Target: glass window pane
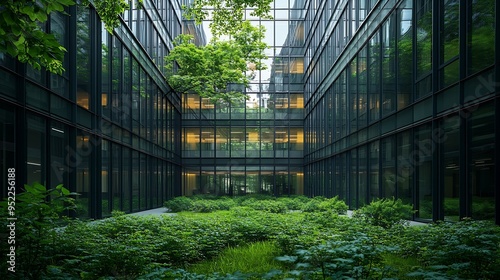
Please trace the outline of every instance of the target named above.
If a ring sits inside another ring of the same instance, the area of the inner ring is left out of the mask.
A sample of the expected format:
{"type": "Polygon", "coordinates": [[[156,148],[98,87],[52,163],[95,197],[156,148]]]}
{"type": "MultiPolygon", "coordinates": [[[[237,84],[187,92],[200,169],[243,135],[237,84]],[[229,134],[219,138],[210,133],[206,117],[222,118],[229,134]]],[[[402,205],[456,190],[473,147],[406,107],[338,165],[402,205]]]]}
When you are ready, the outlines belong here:
{"type": "Polygon", "coordinates": [[[393,15],[382,25],[382,83],[383,81],[382,90],[382,116],[387,115],[395,110],[396,100],[395,91],[396,93],[396,61],[395,52],[396,48],[395,44],[396,32],[395,15],[393,15]]]}
{"type": "MultiPolygon", "coordinates": [[[[0,141],[3,143],[0,146],[0,152],[2,156],[0,160],[0,173],[2,176],[2,178],[8,178],[8,168],[16,168],[16,122],[15,111],[11,108],[9,108],[3,104],[0,104],[0,123],[2,124],[0,127],[0,141]]],[[[8,180],[4,179],[0,184],[1,192],[0,197],[7,197],[8,184],[8,180]]],[[[29,133],[30,137],[32,137],[29,133]]]]}
{"type": "Polygon", "coordinates": [[[245,128],[243,127],[232,127],[230,132],[231,138],[231,143],[230,141],[231,149],[231,157],[244,157],[245,153],[245,128]]]}
{"type": "Polygon", "coordinates": [[[106,140],[102,140],[101,147],[101,158],[102,162],[101,169],[101,193],[102,199],[101,203],[102,207],[102,216],[105,217],[110,215],[111,208],[110,201],[110,190],[109,179],[110,157],[110,143],[106,140]]]}
{"type": "Polygon", "coordinates": [[[215,153],[215,137],[214,128],[210,127],[202,127],[201,130],[201,140],[200,138],[201,144],[200,142],[201,148],[201,157],[214,157],[215,153]]]}
{"type": "Polygon", "coordinates": [[[359,165],[358,170],[358,207],[362,207],[364,205],[368,203],[367,190],[368,187],[367,182],[368,182],[367,177],[368,176],[367,171],[367,164],[368,166],[367,157],[367,150],[366,146],[363,146],[358,149],[358,161],[359,165]]]}
{"type": "Polygon", "coordinates": [[[459,221],[460,211],[459,202],[460,192],[459,194],[460,186],[460,126],[461,118],[457,115],[448,117],[441,121],[441,126],[446,137],[441,145],[441,156],[443,161],[442,172],[441,171],[444,188],[444,216],[445,220],[459,221]]]}
{"type": "Polygon", "coordinates": [[[120,145],[112,143],[112,158],[111,163],[112,167],[111,172],[111,182],[112,190],[111,188],[112,196],[112,210],[117,210],[122,211],[121,203],[122,189],[122,185],[121,178],[122,180],[121,169],[121,152],[122,150],[120,145]]]}
{"type": "Polygon", "coordinates": [[[469,18],[468,26],[470,28],[468,36],[468,50],[469,54],[468,69],[468,73],[472,74],[490,65],[494,62],[495,54],[495,19],[496,21],[495,7],[499,3],[494,0],[482,0],[480,1],[468,1],[469,18]]]}
{"type": "Polygon", "coordinates": [[[93,149],[95,149],[96,139],[92,136],[84,131],[78,130],[76,137],[76,151],[80,159],[81,159],[80,164],[77,165],[76,174],[76,185],[74,191],[78,193],[79,195],[75,197],[75,202],[77,206],[77,210],[76,212],[78,217],[84,217],[89,218],[90,216],[89,210],[90,204],[90,188],[91,172],[90,165],[92,153],[93,149]]]}
{"type": "Polygon", "coordinates": [[[370,164],[369,166],[370,170],[370,174],[369,201],[371,201],[376,198],[380,197],[379,188],[379,178],[380,174],[379,159],[379,141],[375,141],[369,145],[370,164]]]}
{"type": "Polygon", "coordinates": [[[422,219],[432,219],[432,211],[433,207],[432,198],[432,154],[433,156],[431,129],[431,125],[423,125],[415,130],[414,140],[414,146],[411,159],[415,162],[416,186],[416,190],[418,194],[417,201],[417,216],[422,219]]]}
{"type": "Polygon", "coordinates": [[[412,149],[412,144],[411,131],[406,131],[399,134],[397,138],[397,175],[396,179],[397,187],[397,197],[407,204],[412,204],[412,184],[414,169],[415,162],[411,155],[412,149]]]}
{"type": "Polygon", "coordinates": [[[77,104],[86,109],[90,109],[90,103],[91,81],[90,77],[91,71],[90,65],[91,49],[90,38],[91,34],[89,17],[89,9],[78,4],[77,11],[77,24],[80,28],[77,29],[77,35],[76,46],[77,52],[76,56],[77,86],[77,104]]]}
{"type": "Polygon", "coordinates": [[[395,139],[392,135],[391,137],[384,138],[381,142],[381,168],[382,192],[381,196],[389,198],[396,197],[396,161],[396,150],[395,139]]]}
{"type": "Polygon", "coordinates": [[[489,104],[483,105],[473,112],[468,122],[469,131],[468,136],[471,144],[469,164],[469,172],[470,180],[469,193],[472,195],[471,214],[472,219],[485,220],[494,220],[495,216],[495,173],[499,171],[495,167],[495,124],[495,110],[493,104],[489,104]]]}
{"type": "Polygon", "coordinates": [[[397,99],[398,105],[397,109],[399,110],[409,105],[412,99],[413,77],[413,45],[412,6],[412,0],[407,0],[402,3],[397,10],[397,17],[398,21],[397,36],[398,59],[397,72],[398,75],[397,80],[398,85],[397,92],[397,99]]]}
{"type": "Polygon", "coordinates": [[[416,1],[416,13],[417,43],[416,41],[417,47],[416,51],[417,53],[417,77],[427,74],[431,69],[432,58],[431,54],[432,50],[432,0],[424,0],[422,1],[416,1]]]}
{"type": "Polygon", "coordinates": [[[122,152],[122,189],[123,195],[122,193],[123,200],[122,207],[122,211],[126,212],[130,212],[130,206],[131,200],[130,196],[131,190],[131,169],[132,165],[131,162],[130,149],[126,147],[123,147],[122,152]]]}

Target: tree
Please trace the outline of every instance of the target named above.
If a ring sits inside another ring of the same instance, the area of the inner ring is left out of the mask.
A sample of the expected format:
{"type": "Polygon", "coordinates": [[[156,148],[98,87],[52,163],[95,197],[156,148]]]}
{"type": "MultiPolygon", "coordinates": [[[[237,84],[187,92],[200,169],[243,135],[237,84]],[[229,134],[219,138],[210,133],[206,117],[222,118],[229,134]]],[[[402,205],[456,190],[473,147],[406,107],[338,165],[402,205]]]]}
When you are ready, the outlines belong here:
{"type": "Polygon", "coordinates": [[[223,1],[217,0],[194,0],[191,6],[184,6],[182,7],[185,12],[183,17],[190,19],[194,19],[197,24],[199,24],[208,17],[209,13],[206,8],[209,7],[212,11],[210,27],[213,35],[217,37],[226,34],[230,34],[238,30],[245,16],[245,10],[249,8],[253,9],[250,15],[263,18],[264,19],[271,19],[270,13],[272,0],[227,0],[223,1]]]}
{"type": "Polygon", "coordinates": [[[176,38],[174,48],[166,58],[167,76],[167,81],[174,90],[180,93],[195,93],[203,97],[208,98],[214,102],[221,101],[230,103],[245,99],[244,89],[248,87],[249,81],[255,74],[255,70],[264,70],[265,66],[261,61],[266,58],[264,51],[267,47],[263,40],[265,30],[263,26],[254,26],[248,21],[244,20],[246,8],[254,8],[252,15],[259,16],[263,18],[272,18],[269,14],[271,0],[229,0],[225,1],[211,0],[195,0],[190,7],[183,6],[186,18],[193,18],[198,25],[207,18],[208,12],[205,8],[210,7],[212,18],[210,29],[213,36],[211,41],[205,46],[196,46],[192,41],[193,37],[189,35],[181,35],[176,38]]]}
{"type": "Polygon", "coordinates": [[[261,61],[265,57],[263,52],[267,45],[261,41],[264,35],[262,27],[252,26],[249,22],[245,22],[239,32],[234,34],[234,38],[227,40],[214,40],[205,46],[197,46],[192,42],[193,36],[184,34],[177,37],[174,48],[166,58],[167,76],[167,81],[174,90],[180,93],[195,93],[203,97],[208,98],[214,102],[221,101],[231,103],[245,98],[243,91],[247,86],[255,70],[265,69],[261,61]]]}
{"type": "MultiPolygon", "coordinates": [[[[66,49],[61,46],[53,34],[46,33],[44,29],[45,24],[50,14],[54,12],[64,12],[66,8],[77,3],[70,0],[5,0],[0,7],[0,52],[7,53],[21,62],[30,64],[36,69],[40,69],[44,67],[49,71],[56,74],[61,74],[64,70],[62,63],[66,49]]],[[[93,0],[92,2],[96,9],[108,32],[112,33],[113,29],[119,25],[119,15],[125,11],[129,6],[127,0],[93,0]]],[[[90,0],[84,0],[79,5],[88,5],[90,0]]]]}

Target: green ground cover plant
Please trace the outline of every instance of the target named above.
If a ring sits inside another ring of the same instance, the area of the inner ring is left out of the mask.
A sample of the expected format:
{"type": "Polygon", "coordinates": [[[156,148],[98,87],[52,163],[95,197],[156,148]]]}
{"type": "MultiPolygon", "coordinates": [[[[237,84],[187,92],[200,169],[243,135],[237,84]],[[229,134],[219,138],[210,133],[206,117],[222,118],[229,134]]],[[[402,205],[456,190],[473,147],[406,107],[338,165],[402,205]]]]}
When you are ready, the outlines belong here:
{"type": "Polygon", "coordinates": [[[300,196],[280,197],[278,198],[266,195],[258,195],[253,195],[233,197],[221,197],[210,195],[197,195],[190,197],[175,197],[165,202],[164,205],[170,212],[176,212],[189,211],[203,213],[207,213],[220,210],[228,210],[234,207],[242,206],[273,213],[284,213],[290,211],[319,212],[325,212],[329,211],[341,214],[346,214],[348,207],[346,203],[337,197],[327,198],[320,196],[311,199],[304,196],[300,196]]]}
{"type": "Polygon", "coordinates": [[[276,260],[280,253],[279,247],[273,241],[266,241],[262,242],[257,242],[242,246],[226,248],[222,251],[220,255],[212,259],[203,261],[192,266],[187,270],[199,274],[223,273],[222,274],[241,272],[244,273],[266,273],[274,269],[282,269],[283,267],[280,262],[276,260]]]}
{"type": "Polygon", "coordinates": [[[410,219],[415,212],[412,206],[407,204],[403,203],[401,199],[397,199],[393,198],[387,198],[377,199],[373,201],[369,204],[364,206],[359,209],[354,211],[353,217],[364,220],[366,222],[376,226],[380,226],[384,228],[390,228],[394,226],[399,224],[403,224],[407,223],[407,220],[410,219]]]}
{"type": "Polygon", "coordinates": [[[334,207],[319,207],[319,205],[339,205],[338,199],[292,197],[286,198],[212,198],[205,200],[201,197],[177,199],[177,205],[217,205],[226,204],[228,210],[212,210],[208,213],[182,212],[175,215],[134,216],[114,211],[112,218],[96,221],[66,221],[61,225],[57,211],[64,213],[73,200],[64,198],[70,195],[62,186],[50,191],[40,186],[27,188],[28,193],[37,193],[32,203],[35,207],[25,205],[23,213],[42,214],[31,220],[34,236],[27,232],[22,240],[34,243],[19,243],[19,259],[27,258],[34,246],[43,253],[43,258],[36,259],[31,266],[20,266],[18,272],[26,279],[438,279],[494,279],[500,272],[500,229],[491,222],[466,220],[454,223],[444,222],[413,228],[395,218],[388,223],[387,213],[404,218],[409,212],[395,209],[412,209],[407,205],[393,206],[400,203],[396,200],[376,201],[361,212],[372,214],[348,217],[334,207]],[[312,201],[318,202],[316,210],[310,212],[298,211],[267,211],[251,205],[291,204],[298,205],[305,205],[312,201]],[[43,232],[37,232],[36,218],[43,224],[43,232]],[[56,199],[46,199],[49,192],[56,199]]]}

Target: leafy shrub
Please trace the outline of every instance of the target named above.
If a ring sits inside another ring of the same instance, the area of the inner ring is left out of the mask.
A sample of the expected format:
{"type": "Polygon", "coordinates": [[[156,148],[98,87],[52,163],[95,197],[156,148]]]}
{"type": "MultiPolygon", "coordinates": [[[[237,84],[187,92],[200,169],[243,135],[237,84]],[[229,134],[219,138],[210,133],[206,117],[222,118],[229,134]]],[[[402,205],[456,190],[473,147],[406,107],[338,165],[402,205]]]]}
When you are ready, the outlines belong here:
{"type": "Polygon", "coordinates": [[[221,210],[220,206],[219,201],[213,200],[195,200],[192,205],[191,210],[194,212],[207,213],[219,210],[221,210]]]}
{"type": "Polygon", "coordinates": [[[346,214],[348,207],[345,202],[341,200],[337,196],[328,199],[320,196],[321,197],[316,197],[310,200],[306,203],[302,209],[302,211],[307,212],[320,212],[331,211],[340,214],[346,214]]]}
{"type": "Polygon", "coordinates": [[[401,199],[397,199],[393,198],[392,199],[382,198],[373,201],[369,204],[362,207],[358,209],[353,212],[353,218],[360,219],[368,223],[376,226],[380,226],[387,229],[399,224],[405,224],[408,222],[403,219],[411,218],[411,215],[415,212],[412,206],[407,204],[403,203],[401,199]]]}
{"type": "Polygon", "coordinates": [[[326,199],[320,202],[319,207],[320,211],[331,211],[340,214],[346,214],[348,209],[348,207],[346,203],[338,198],[338,196],[334,196],[336,197],[326,199]]]}
{"type": "Polygon", "coordinates": [[[304,203],[308,202],[311,198],[308,197],[303,195],[290,195],[289,198],[293,198],[291,199],[298,201],[302,203],[304,203]]]}
{"type": "Polygon", "coordinates": [[[306,203],[305,203],[302,209],[303,212],[319,212],[319,206],[321,202],[321,201],[313,199],[306,203]]]}
{"type": "MultiPolygon", "coordinates": [[[[67,220],[62,216],[75,209],[74,198],[70,197],[77,194],[71,192],[60,184],[51,190],[38,183],[34,184],[24,186],[24,192],[18,192],[13,205],[11,200],[6,199],[0,203],[0,225],[5,229],[11,231],[15,231],[15,272],[17,277],[24,279],[41,279],[46,273],[46,267],[57,260],[56,250],[58,231],[54,229],[67,225],[67,220]],[[13,213],[17,219],[14,223],[14,229],[11,223],[7,218],[12,207],[14,207],[13,213]]],[[[8,243],[6,237],[4,241],[0,243],[0,251],[3,257],[11,253],[10,246],[14,245],[13,243],[8,243]]],[[[7,266],[8,262],[2,261],[0,265],[1,272],[8,272],[7,266]]]]}
{"type": "Polygon", "coordinates": [[[383,268],[383,254],[394,250],[395,248],[388,247],[377,243],[364,233],[357,232],[356,234],[347,234],[342,241],[337,239],[327,241],[321,244],[315,245],[307,249],[301,249],[296,251],[294,256],[285,256],[279,257],[276,259],[289,263],[295,263],[295,270],[301,279],[327,279],[378,279],[388,276],[383,268]]]}
{"type": "Polygon", "coordinates": [[[286,205],[286,207],[290,210],[300,210],[303,208],[304,204],[304,203],[301,199],[297,198],[287,197],[281,197],[276,200],[286,205]]]}
{"type": "Polygon", "coordinates": [[[288,211],[288,209],[284,203],[280,201],[274,200],[258,200],[246,205],[256,210],[267,211],[265,212],[276,213],[284,213],[288,211]]]}
{"type": "Polygon", "coordinates": [[[250,207],[246,206],[235,206],[230,209],[230,212],[234,215],[242,218],[246,217],[250,217],[255,216],[258,212],[258,210],[256,210],[250,207]]]}
{"type": "Polygon", "coordinates": [[[250,205],[251,205],[259,201],[260,200],[258,200],[254,198],[246,198],[248,199],[240,200],[239,200],[238,204],[241,206],[246,207],[250,207],[250,205]]]}
{"type": "Polygon", "coordinates": [[[220,210],[229,210],[234,207],[238,206],[236,202],[231,198],[228,198],[227,197],[217,200],[216,201],[220,210]]]}
{"type": "Polygon", "coordinates": [[[177,212],[188,211],[192,210],[193,202],[193,200],[187,197],[181,196],[180,197],[176,197],[168,200],[164,203],[164,206],[172,212],[177,212]]]}
{"type": "Polygon", "coordinates": [[[439,273],[443,273],[449,278],[472,279],[493,279],[500,274],[500,228],[489,221],[479,221],[466,220],[454,223],[449,223],[441,222],[421,227],[411,227],[407,230],[405,235],[398,241],[402,247],[401,254],[404,255],[416,256],[423,265],[421,269],[415,272],[412,276],[421,276],[428,277],[433,274],[439,273]]]}

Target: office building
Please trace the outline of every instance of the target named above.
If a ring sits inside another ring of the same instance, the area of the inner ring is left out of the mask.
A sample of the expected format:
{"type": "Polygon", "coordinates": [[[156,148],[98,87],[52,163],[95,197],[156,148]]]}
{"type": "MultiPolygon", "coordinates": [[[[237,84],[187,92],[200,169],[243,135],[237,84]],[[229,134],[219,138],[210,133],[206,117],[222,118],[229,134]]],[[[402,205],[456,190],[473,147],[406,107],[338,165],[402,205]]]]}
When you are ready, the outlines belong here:
{"type": "MultiPolygon", "coordinates": [[[[135,0],[112,36],[105,31],[93,8],[71,7],[68,16],[53,13],[45,29],[55,33],[68,51],[64,63],[67,72],[60,76],[37,70],[0,54],[0,107],[2,152],[1,173],[15,165],[19,177],[30,183],[37,181],[52,186],[61,183],[82,194],[77,200],[86,210],[80,216],[98,218],[108,216],[113,209],[132,212],[161,206],[164,200],[172,196],[197,194],[238,195],[260,193],[278,195],[339,196],[354,210],[377,198],[396,197],[416,207],[415,221],[456,220],[466,217],[500,222],[500,150],[496,144],[500,138],[500,63],[499,5],[495,0],[441,1],[419,0],[274,0],[271,8],[272,20],[263,20],[246,13],[252,24],[266,27],[266,70],[256,71],[245,92],[248,100],[235,104],[213,103],[196,95],[173,93],[164,80],[163,58],[172,47],[172,39],[181,32],[195,34],[197,45],[210,41],[207,22],[198,28],[190,21],[182,21],[179,0],[144,0],[144,9],[138,9],[135,0]]],[[[6,184],[2,182],[2,196],[6,195],[6,184]]]]}

